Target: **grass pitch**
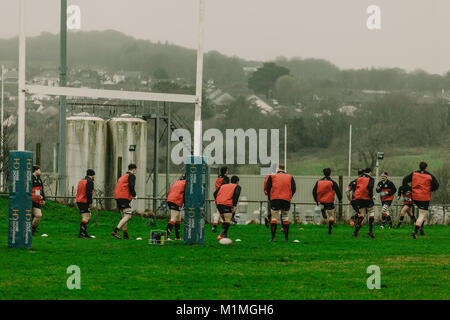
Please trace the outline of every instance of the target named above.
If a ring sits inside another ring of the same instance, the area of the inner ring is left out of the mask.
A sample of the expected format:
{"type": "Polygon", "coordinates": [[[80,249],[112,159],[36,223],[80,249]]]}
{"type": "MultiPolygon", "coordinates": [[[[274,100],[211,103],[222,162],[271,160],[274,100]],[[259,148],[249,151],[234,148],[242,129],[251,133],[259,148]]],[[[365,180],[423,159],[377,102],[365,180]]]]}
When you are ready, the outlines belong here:
{"type": "MultiPolygon", "coordinates": [[[[377,239],[370,239],[367,235],[368,226],[364,226],[358,238],[351,237],[352,229],[347,225],[337,225],[332,236],[327,235],[327,226],[291,225],[290,243],[284,243],[278,230],[278,243],[268,243],[270,232],[263,225],[230,226],[229,235],[233,240],[240,238],[243,242],[234,242],[229,246],[221,246],[208,225],[206,229],[206,243],[202,246],[188,246],[180,242],[172,242],[164,246],[148,245],[150,227],[145,225],[144,219],[134,217],[129,224],[129,233],[133,240],[117,240],[110,235],[119,218],[117,213],[100,212],[96,227],[94,215],[88,231],[97,239],[77,239],[80,217],[76,209],[49,202],[43,210],[43,218],[37,234],[33,239],[33,250],[7,248],[7,199],[0,199],[0,217],[3,226],[0,230],[0,299],[257,299],[450,299],[449,263],[450,253],[449,242],[450,230],[448,226],[431,226],[426,228],[426,235],[414,241],[410,235],[412,228],[409,224],[395,230],[381,230],[376,225],[375,234],[377,239]],[[366,272],[369,265],[378,265],[381,270],[381,290],[368,290],[366,283],[369,276],[366,272]],[[81,290],[68,290],[66,284],[69,275],[66,271],[69,265],[78,265],[81,270],[81,290]],[[142,237],[143,241],[135,241],[135,237],[142,237]],[[44,233],[48,234],[47,238],[40,237],[44,233]],[[301,242],[294,243],[295,238],[301,242]]],[[[167,221],[158,221],[158,229],[164,229],[167,221]]]]}

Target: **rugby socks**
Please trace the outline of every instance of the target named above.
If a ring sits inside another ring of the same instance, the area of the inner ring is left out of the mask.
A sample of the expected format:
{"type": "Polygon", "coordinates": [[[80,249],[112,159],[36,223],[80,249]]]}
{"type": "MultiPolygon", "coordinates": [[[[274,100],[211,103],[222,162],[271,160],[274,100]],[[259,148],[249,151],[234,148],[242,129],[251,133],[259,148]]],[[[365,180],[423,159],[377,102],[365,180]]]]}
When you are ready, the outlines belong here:
{"type": "Polygon", "coordinates": [[[87,228],[88,222],[87,222],[83,220],[82,219],[80,226],[80,234],[85,234],[87,232],[87,228]]]}
{"type": "Polygon", "coordinates": [[[397,224],[397,228],[400,227],[400,226],[402,223],[404,219],[404,216],[400,216],[399,220],[397,224]]]}
{"type": "Polygon", "coordinates": [[[227,238],[227,235],[228,229],[230,225],[230,223],[224,222],[223,221],[222,227],[222,231],[221,233],[224,238],[227,238]]]}
{"type": "Polygon", "coordinates": [[[385,224],[386,219],[386,215],[384,212],[382,215],[382,226],[386,225],[385,224]]]}
{"type": "Polygon", "coordinates": [[[331,234],[332,233],[333,223],[334,225],[334,220],[329,220],[328,229],[328,234],[331,234]]]}
{"type": "Polygon", "coordinates": [[[417,219],[416,218],[413,213],[411,216],[410,214],[410,217],[413,222],[414,223],[415,223],[417,219]]]}
{"type": "Polygon", "coordinates": [[[272,240],[274,240],[275,239],[277,227],[277,223],[273,221],[271,222],[271,226],[272,240]]]}
{"type": "Polygon", "coordinates": [[[180,223],[178,220],[175,224],[175,234],[177,239],[181,238],[180,237],[180,223]]]}
{"type": "Polygon", "coordinates": [[[166,228],[167,236],[169,236],[174,226],[174,222],[170,220],[167,225],[166,228]]]}
{"type": "Polygon", "coordinates": [[[355,231],[356,235],[358,233],[362,225],[362,223],[364,219],[363,217],[359,216],[356,224],[355,231]]]}
{"type": "Polygon", "coordinates": [[[387,222],[389,223],[390,227],[392,227],[392,223],[391,216],[389,215],[387,215],[387,222]]]}
{"type": "Polygon", "coordinates": [[[289,225],[290,225],[288,221],[287,221],[283,223],[283,226],[285,237],[286,242],[288,239],[289,225]]]}
{"type": "Polygon", "coordinates": [[[372,233],[373,231],[373,227],[374,217],[369,217],[369,232],[372,233]]]}

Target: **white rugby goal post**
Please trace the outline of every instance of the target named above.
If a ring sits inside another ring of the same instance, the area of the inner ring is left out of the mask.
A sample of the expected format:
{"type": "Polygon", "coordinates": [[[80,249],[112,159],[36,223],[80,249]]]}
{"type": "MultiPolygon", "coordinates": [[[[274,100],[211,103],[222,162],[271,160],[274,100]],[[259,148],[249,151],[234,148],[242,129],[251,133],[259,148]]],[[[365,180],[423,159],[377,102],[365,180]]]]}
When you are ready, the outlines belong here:
{"type": "MultiPolygon", "coordinates": [[[[73,88],[69,87],[28,85],[25,83],[26,53],[25,16],[26,0],[19,0],[19,52],[18,97],[18,150],[23,151],[25,147],[25,94],[43,94],[57,96],[67,96],[93,98],[100,98],[130,100],[151,101],[167,102],[190,103],[195,104],[194,141],[194,156],[201,156],[201,137],[202,127],[201,116],[202,94],[203,70],[203,42],[204,26],[205,4],[204,0],[198,0],[199,6],[198,38],[197,59],[196,86],[196,95],[175,94],[113,90],[78,88],[73,88]]],[[[68,0],[60,0],[62,2],[68,0]]]]}

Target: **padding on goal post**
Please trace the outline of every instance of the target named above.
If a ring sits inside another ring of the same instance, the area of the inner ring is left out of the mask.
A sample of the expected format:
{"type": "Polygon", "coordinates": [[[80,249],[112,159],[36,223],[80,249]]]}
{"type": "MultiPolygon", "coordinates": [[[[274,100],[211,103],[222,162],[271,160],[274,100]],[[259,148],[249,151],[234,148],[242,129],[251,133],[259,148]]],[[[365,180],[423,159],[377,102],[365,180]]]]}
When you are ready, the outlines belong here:
{"type": "Polygon", "coordinates": [[[32,179],[33,153],[26,151],[11,151],[9,162],[9,220],[8,247],[15,248],[23,247],[31,249],[32,245],[32,179]]]}
{"type": "Polygon", "coordinates": [[[184,233],[184,244],[204,244],[204,237],[205,221],[207,210],[207,185],[209,180],[207,163],[205,157],[200,157],[190,156],[186,162],[186,176],[185,199],[184,233]]]}

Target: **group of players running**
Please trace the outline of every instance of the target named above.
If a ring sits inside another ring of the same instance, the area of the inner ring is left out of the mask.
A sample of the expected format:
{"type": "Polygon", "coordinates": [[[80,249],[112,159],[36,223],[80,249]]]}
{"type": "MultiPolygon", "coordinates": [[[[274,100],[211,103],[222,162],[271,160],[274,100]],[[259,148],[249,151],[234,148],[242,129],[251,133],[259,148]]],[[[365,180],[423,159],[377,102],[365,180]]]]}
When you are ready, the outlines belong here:
{"type": "MultiPolygon", "coordinates": [[[[421,162],[418,170],[404,177],[402,184],[398,190],[398,196],[403,198],[403,207],[396,228],[400,226],[407,213],[416,225],[411,236],[417,240],[417,233],[424,235],[424,225],[427,215],[431,198],[431,193],[439,188],[439,184],[436,178],[427,171],[427,163],[421,162]],[[416,220],[413,211],[413,204],[418,207],[419,215],[416,220]]],[[[268,199],[270,206],[270,212],[265,218],[266,226],[270,228],[272,236],[270,242],[275,241],[278,222],[281,223],[284,240],[288,242],[289,226],[289,212],[292,199],[296,191],[296,186],[294,178],[286,172],[284,165],[280,165],[275,173],[266,176],[264,182],[264,192],[268,199]]],[[[355,228],[352,235],[356,237],[361,229],[365,216],[369,216],[369,237],[374,238],[373,228],[375,215],[374,206],[375,198],[373,192],[375,182],[370,168],[358,171],[358,177],[349,183],[346,194],[355,213],[350,222],[351,226],[355,228]]],[[[212,232],[216,233],[218,224],[222,219],[222,229],[217,239],[227,238],[229,226],[232,222],[236,223],[234,218],[241,191],[239,184],[239,177],[235,175],[228,179],[228,167],[222,167],[215,183],[214,197],[217,210],[214,216],[212,225],[212,232]]],[[[131,201],[137,198],[135,189],[136,175],[136,164],[129,164],[127,173],[119,178],[115,188],[115,197],[117,208],[121,214],[122,218],[112,232],[112,236],[118,239],[122,239],[118,231],[123,230],[123,239],[129,239],[127,224],[132,216],[131,201]]],[[[316,205],[320,204],[323,217],[328,220],[328,234],[331,235],[335,219],[335,197],[342,202],[342,193],[338,185],[331,177],[331,168],[323,169],[324,177],[317,181],[312,192],[316,205]]],[[[79,235],[80,238],[91,238],[87,232],[88,225],[91,215],[90,211],[93,201],[95,173],[93,169],[88,169],[85,177],[79,181],[77,189],[76,202],[82,216],[79,235]]],[[[180,240],[181,209],[184,205],[186,181],[184,175],[172,184],[167,196],[167,204],[170,211],[170,219],[166,228],[169,241],[171,232],[175,229],[175,240],[180,240]]],[[[390,209],[397,190],[393,182],[388,179],[388,175],[385,171],[375,189],[380,194],[382,221],[381,228],[385,228],[387,223],[389,228],[393,227],[390,209]]],[[[41,206],[45,204],[45,195],[39,166],[34,166],[32,179],[33,185],[33,212],[32,233],[35,233],[42,216],[41,206]]]]}

